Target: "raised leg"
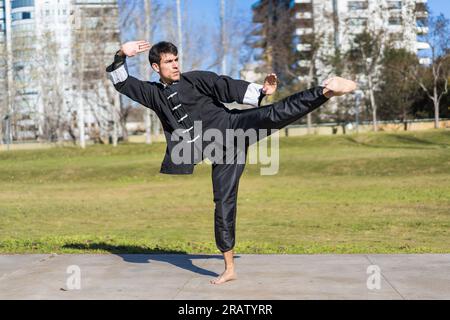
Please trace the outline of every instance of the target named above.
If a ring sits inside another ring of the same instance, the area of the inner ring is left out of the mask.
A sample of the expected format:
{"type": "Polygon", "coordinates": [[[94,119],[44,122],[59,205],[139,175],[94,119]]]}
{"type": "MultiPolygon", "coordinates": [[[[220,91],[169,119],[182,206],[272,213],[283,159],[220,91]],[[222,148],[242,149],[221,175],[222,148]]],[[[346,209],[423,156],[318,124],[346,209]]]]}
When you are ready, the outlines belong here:
{"type": "Polygon", "coordinates": [[[323,93],[324,87],[316,87],[292,95],[274,104],[258,108],[243,110],[232,110],[232,127],[235,129],[241,129],[245,130],[254,129],[280,129],[298,120],[319,107],[329,100],[323,93]]]}

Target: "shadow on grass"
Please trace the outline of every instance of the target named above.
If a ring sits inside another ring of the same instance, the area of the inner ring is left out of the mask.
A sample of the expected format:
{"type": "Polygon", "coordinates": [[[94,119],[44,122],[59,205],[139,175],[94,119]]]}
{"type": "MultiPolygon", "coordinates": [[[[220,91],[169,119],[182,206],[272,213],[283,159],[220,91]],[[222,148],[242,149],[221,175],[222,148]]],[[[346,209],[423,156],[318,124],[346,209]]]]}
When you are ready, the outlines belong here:
{"type": "MultiPolygon", "coordinates": [[[[96,251],[100,250],[109,252],[120,257],[125,261],[131,263],[149,263],[152,261],[156,261],[168,263],[180,268],[202,275],[216,277],[220,275],[214,272],[194,265],[192,260],[205,260],[214,259],[223,260],[222,255],[205,255],[199,254],[189,255],[185,251],[162,249],[164,248],[151,248],[136,246],[124,246],[119,245],[117,246],[105,243],[91,243],[89,244],[81,243],[64,244],[63,248],[70,249],[74,249],[87,251],[91,250],[96,251]]],[[[239,258],[239,256],[235,256],[235,258],[239,258]]]]}
{"type": "Polygon", "coordinates": [[[434,147],[449,148],[450,144],[443,143],[439,143],[426,140],[411,136],[403,135],[392,135],[397,142],[401,144],[396,146],[394,145],[389,145],[384,142],[379,144],[373,144],[365,142],[359,141],[353,137],[345,137],[346,140],[354,144],[367,147],[374,148],[399,149],[430,149],[430,147],[434,147]]]}

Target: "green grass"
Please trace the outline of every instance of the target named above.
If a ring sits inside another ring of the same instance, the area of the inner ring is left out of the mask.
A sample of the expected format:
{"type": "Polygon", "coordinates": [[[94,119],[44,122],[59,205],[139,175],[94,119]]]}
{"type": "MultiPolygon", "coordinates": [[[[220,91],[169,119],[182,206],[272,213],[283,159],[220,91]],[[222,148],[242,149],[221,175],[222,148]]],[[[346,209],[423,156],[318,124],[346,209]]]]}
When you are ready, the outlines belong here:
{"type": "MultiPolygon", "coordinates": [[[[450,253],[450,130],[410,133],[386,133],[340,136],[316,136],[281,138],[280,143],[280,168],[277,176],[260,176],[261,165],[248,165],[240,184],[239,192],[236,252],[244,253],[450,253]]],[[[162,252],[185,253],[216,253],[213,229],[213,203],[210,168],[207,164],[198,165],[193,176],[170,176],[158,174],[166,144],[145,145],[127,144],[114,148],[107,146],[95,146],[82,150],[75,148],[56,148],[48,150],[0,152],[0,253],[145,253],[162,252]]]]}

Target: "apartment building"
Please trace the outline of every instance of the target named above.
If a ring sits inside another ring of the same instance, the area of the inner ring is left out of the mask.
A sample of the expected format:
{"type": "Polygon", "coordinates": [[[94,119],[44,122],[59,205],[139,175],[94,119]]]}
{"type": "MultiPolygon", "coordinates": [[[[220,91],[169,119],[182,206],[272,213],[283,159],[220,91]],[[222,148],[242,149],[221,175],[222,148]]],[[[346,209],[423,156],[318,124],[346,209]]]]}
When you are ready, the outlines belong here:
{"type": "MultiPolygon", "coordinates": [[[[84,114],[81,120],[86,128],[86,134],[89,139],[90,129],[99,123],[98,117],[108,117],[107,103],[104,98],[106,89],[94,84],[97,80],[104,84],[104,70],[107,54],[109,60],[120,42],[119,37],[117,0],[12,0],[0,2],[3,9],[0,13],[0,27],[1,34],[9,31],[12,56],[9,67],[12,71],[13,84],[10,89],[12,99],[10,111],[13,137],[17,140],[35,139],[44,136],[54,138],[55,132],[51,132],[53,127],[65,128],[59,123],[67,123],[66,129],[73,132],[64,132],[65,138],[70,138],[70,134],[78,134],[72,130],[82,125],[74,119],[80,120],[80,113],[84,114]],[[1,22],[6,20],[6,4],[10,1],[10,30],[6,30],[8,24],[1,22]],[[95,35],[95,31],[100,34],[106,29],[107,41],[102,42],[98,41],[99,37],[95,35]],[[105,56],[104,64],[93,55],[97,50],[105,56]],[[99,28],[100,20],[107,20],[110,27],[99,28]],[[69,125],[75,122],[74,126],[69,125]]],[[[0,50],[2,42],[0,37],[0,50]]]]}
{"type": "MultiPolygon", "coordinates": [[[[337,49],[345,53],[349,48],[353,37],[367,28],[374,30],[384,30],[387,39],[392,40],[397,48],[404,48],[421,56],[421,51],[429,49],[429,45],[420,40],[420,36],[428,33],[427,22],[428,14],[426,6],[427,0],[295,0],[294,10],[297,23],[296,34],[300,40],[296,47],[302,57],[299,64],[305,74],[313,62],[320,80],[328,75],[327,67],[321,62],[324,56],[332,54],[337,49]],[[320,41],[320,48],[312,62],[310,53],[313,49],[313,41],[320,41]]],[[[421,58],[421,63],[430,63],[426,58],[421,58]]]]}
{"type": "MultiPolygon", "coordinates": [[[[427,24],[428,14],[426,6],[427,0],[283,0],[259,0],[253,6],[253,22],[257,24],[254,34],[261,38],[259,44],[265,51],[259,58],[263,59],[272,66],[274,57],[270,37],[281,37],[294,44],[298,54],[299,78],[306,81],[311,77],[311,66],[314,66],[314,74],[321,80],[328,75],[329,71],[323,62],[325,57],[333,55],[338,48],[342,53],[349,49],[352,37],[361,32],[367,27],[385,31],[388,38],[393,39],[397,48],[404,48],[421,56],[421,51],[429,49],[429,45],[419,39],[428,32],[427,24]],[[282,35],[275,25],[280,22],[285,26],[282,35]],[[289,29],[290,24],[294,24],[293,28],[289,29]]],[[[429,62],[426,58],[421,58],[421,63],[425,64],[429,62]]],[[[244,74],[251,74],[251,70],[245,70],[244,74]]]]}
{"type": "Polygon", "coordinates": [[[4,0],[0,0],[0,144],[2,143],[4,134],[4,123],[8,108],[7,91],[7,60],[6,33],[6,9],[4,0]]]}

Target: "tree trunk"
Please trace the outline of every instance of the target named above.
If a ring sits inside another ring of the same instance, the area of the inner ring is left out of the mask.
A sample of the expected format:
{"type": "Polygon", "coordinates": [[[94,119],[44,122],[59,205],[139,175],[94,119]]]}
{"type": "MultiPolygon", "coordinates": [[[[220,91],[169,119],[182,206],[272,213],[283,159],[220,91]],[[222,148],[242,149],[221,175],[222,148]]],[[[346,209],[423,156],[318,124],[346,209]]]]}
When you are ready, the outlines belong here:
{"type": "Polygon", "coordinates": [[[372,109],[373,124],[373,128],[374,132],[377,132],[378,130],[377,117],[377,108],[375,100],[374,92],[373,87],[372,77],[369,74],[368,78],[369,86],[369,93],[372,109]]]}
{"type": "Polygon", "coordinates": [[[439,100],[437,91],[437,87],[435,86],[434,90],[434,94],[433,101],[434,105],[435,121],[435,129],[439,129],[439,119],[440,121],[439,112],[439,100]]]}
{"type": "Polygon", "coordinates": [[[122,119],[120,121],[120,125],[122,129],[123,137],[123,141],[127,143],[129,138],[126,126],[127,121],[127,117],[122,117],[122,119]]]}
{"type": "MultiPolygon", "coordinates": [[[[85,60],[84,50],[81,50],[80,65],[79,73],[78,78],[79,76],[78,82],[79,80],[78,91],[79,89],[78,96],[78,111],[77,115],[78,119],[79,141],[79,144],[82,149],[86,149],[85,134],[84,108],[83,82],[85,63],[84,58],[85,60]]],[[[86,43],[86,36],[87,28],[84,24],[82,34],[82,43],[86,43]]],[[[80,19],[84,19],[84,12],[85,11],[81,10],[81,15],[80,19]]]]}
{"type": "Polygon", "coordinates": [[[310,113],[308,113],[307,116],[307,130],[308,134],[311,134],[312,132],[312,117],[310,113]]]}
{"type": "Polygon", "coordinates": [[[226,60],[227,50],[228,52],[227,47],[225,31],[225,0],[221,0],[220,7],[220,14],[221,34],[221,51],[222,49],[221,55],[222,63],[221,67],[221,71],[222,75],[225,75],[227,70],[226,60]]]}
{"type": "Polygon", "coordinates": [[[152,144],[151,125],[152,121],[151,116],[151,110],[147,108],[146,109],[144,113],[146,133],[146,144],[152,144]]]}
{"type": "Polygon", "coordinates": [[[183,45],[182,26],[181,7],[181,0],[177,0],[176,2],[177,8],[177,20],[178,40],[178,46],[179,68],[182,72],[183,62],[183,45]]]}
{"type": "MultiPolygon", "coordinates": [[[[308,113],[307,116],[307,131],[308,135],[312,133],[312,117],[311,113],[308,113]]],[[[310,67],[309,74],[309,82],[308,87],[311,88],[313,84],[313,72],[312,67],[310,67]]]]}
{"type": "MultiPolygon", "coordinates": [[[[144,0],[145,21],[144,32],[144,38],[151,43],[152,39],[151,38],[151,34],[150,27],[151,19],[150,21],[152,5],[151,0],[144,0]]],[[[144,113],[144,121],[146,132],[146,144],[152,144],[152,137],[151,133],[152,125],[152,121],[151,110],[147,108],[146,109],[144,113]]],[[[146,70],[146,69],[142,64],[141,66],[141,74],[144,75],[146,70]]]]}
{"type": "Polygon", "coordinates": [[[407,131],[408,127],[407,119],[407,115],[406,110],[403,110],[403,119],[404,127],[404,131],[407,131]]]}

